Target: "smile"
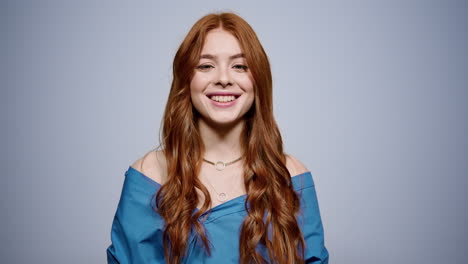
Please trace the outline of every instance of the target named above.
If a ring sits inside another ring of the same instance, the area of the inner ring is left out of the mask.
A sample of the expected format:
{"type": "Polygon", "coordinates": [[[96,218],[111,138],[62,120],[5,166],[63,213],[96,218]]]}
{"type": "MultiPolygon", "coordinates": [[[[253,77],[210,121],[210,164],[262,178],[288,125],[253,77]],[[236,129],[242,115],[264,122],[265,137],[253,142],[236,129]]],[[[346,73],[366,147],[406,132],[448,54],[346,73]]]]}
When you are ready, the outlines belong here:
{"type": "Polygon", "coordinates": [[[220,107],[229,107],[234,105],[237,101],[237,100],[240,96],[231,95],[225,96],[214,95],[212,96],[207,96],[215,106],[220,107]]]}
{"type": "Polygon", "coordinates": [[[210,99],[214,101],[221,102],[230,102],[235,100],[237,98],[234,96],[211,96],[211,98],[210,99]]]}

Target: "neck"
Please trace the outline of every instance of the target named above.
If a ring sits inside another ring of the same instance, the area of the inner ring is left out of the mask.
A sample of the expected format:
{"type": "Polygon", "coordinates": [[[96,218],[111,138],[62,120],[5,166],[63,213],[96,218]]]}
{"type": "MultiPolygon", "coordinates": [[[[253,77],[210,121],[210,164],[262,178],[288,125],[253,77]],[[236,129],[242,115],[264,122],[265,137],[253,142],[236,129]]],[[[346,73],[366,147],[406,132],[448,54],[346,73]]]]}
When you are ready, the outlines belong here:
{"type": "Polygon", "coordinates": [[[241,136],[245,121],[237,122],[233,124],[223,125],[223,126],[211,124],[200,118],[198,121],[198,128],[204,144],[205,150],[204,158],[210,161],[215,161],[220,160],[224,162],[229,162],[243,156],[240,140],[241,142],[241,136]]]}

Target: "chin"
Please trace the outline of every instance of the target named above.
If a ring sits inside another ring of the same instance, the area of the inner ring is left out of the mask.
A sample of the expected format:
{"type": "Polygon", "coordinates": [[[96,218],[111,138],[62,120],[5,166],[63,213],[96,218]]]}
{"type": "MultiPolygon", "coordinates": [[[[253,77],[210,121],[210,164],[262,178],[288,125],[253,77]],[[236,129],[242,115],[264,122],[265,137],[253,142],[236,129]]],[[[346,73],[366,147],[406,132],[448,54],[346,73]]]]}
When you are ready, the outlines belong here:
{"type": "Polygon", "coordinates": [[[212,118],[208,121],[214,126],[231,126],[235,125],[240,122],[243,120],[241,119],[234,119],[236,118],[228,119],[214,119],[212,118]]]}

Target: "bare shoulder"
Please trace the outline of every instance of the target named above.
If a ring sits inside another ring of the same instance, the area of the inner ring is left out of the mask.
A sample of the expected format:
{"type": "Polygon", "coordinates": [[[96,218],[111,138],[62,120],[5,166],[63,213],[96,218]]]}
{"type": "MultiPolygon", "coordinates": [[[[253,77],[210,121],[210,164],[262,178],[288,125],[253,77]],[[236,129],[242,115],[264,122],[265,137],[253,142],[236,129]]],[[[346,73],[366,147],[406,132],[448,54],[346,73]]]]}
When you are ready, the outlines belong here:
{"type": "Polygon", "coordinates": [[[135,161],[131,166],[140,172],[144,175],[150,178],[160,184],[163,184],[166,177],[166,161],[163,152],[160,150],[152,150],[147,152],[144,156],[135,161]]]}
{"type": "Polygon", "coordinates": [[[290,173],[292,177],[306,172],[309,171],[301,161],[300,161],[295,157],[289,154],[286,154],[286,166],[290,173]]]}

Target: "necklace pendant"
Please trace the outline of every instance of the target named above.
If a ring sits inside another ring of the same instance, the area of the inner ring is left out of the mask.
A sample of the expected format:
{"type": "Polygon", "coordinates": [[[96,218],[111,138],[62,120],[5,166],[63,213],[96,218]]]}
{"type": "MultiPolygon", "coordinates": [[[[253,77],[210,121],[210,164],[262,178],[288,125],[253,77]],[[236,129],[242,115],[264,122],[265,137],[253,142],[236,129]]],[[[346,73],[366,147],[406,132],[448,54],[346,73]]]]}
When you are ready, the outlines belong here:
{"type": "Polygon", "coordinates": [[[228,195],[226,193],[222,192],[222,193],[217,194],[217,199],[221,202],[223,202],[227,200],[228,199],[228,195]]]}
{"type": "Polygon", "coordinates": [[[226,165],[225,163],[221,161],[217,161],[215,164],[215,168],[219,171],[225,170],[223,169],[227,166],[226,165]]]}

